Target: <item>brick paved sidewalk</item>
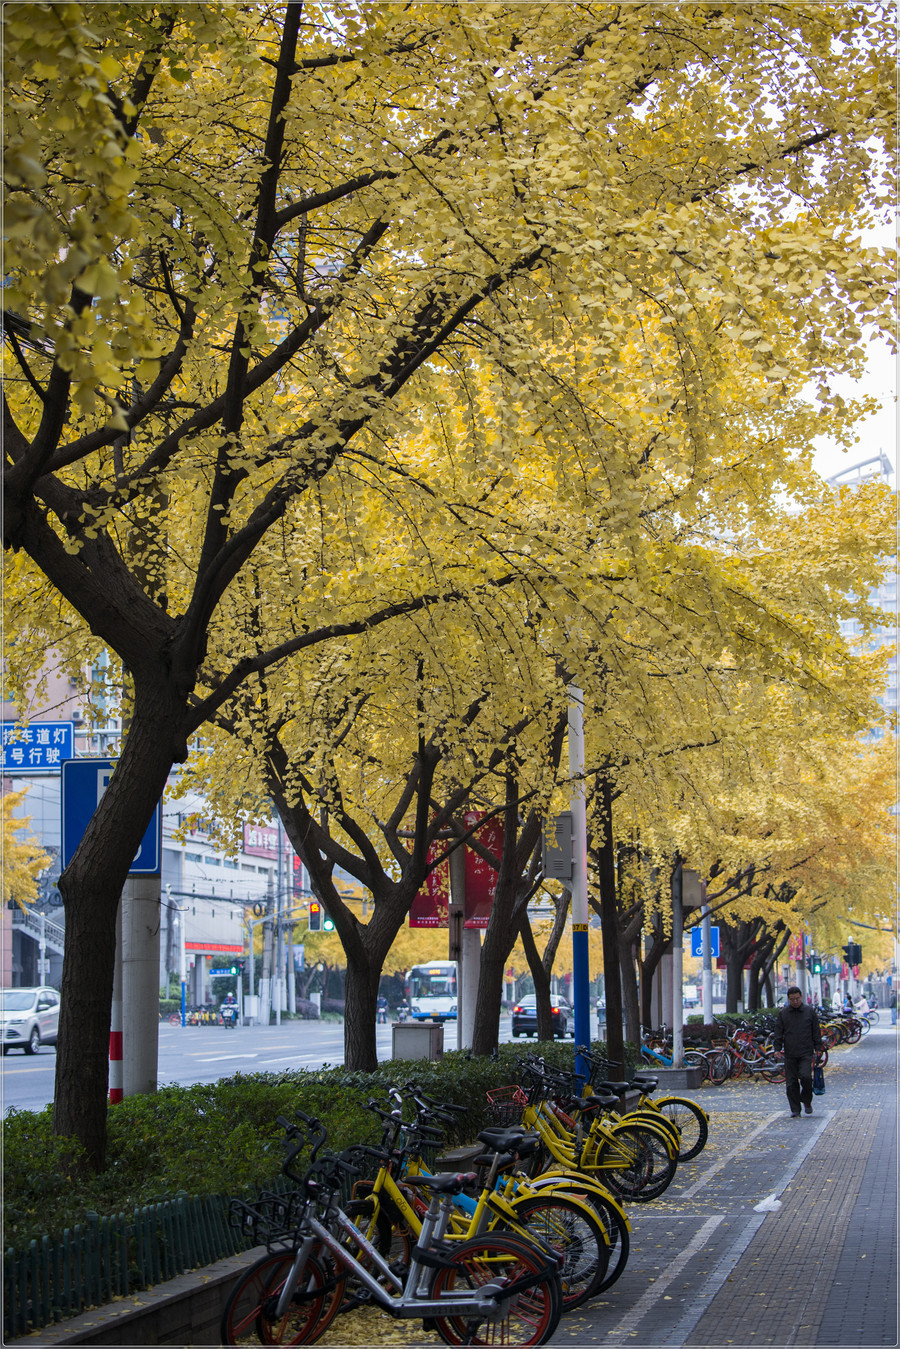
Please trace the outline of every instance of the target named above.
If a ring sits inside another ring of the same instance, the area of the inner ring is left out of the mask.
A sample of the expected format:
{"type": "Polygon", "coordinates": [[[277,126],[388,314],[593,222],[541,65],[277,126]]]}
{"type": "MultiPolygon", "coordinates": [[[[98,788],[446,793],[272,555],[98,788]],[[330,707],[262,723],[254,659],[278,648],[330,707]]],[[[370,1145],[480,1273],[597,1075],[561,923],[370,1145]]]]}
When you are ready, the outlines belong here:
{"type": "Polygon", "coordinates": [[[782,1085],[732,1083],[688,1093],[711,1113],[710,1142],[695,1163],[684,1166],[661,1201],[628,1210],[634,1227],[628,1270],[605,1298],[564,1319],[550,1343],[571,1346],[670,1346],[674,1349],[711,1349],[715,1346],[845,1346],[849,1349],[897,1345],[897,1031],[888,1025],[874,1028],[857,1046],[832,1053],[826,1072],[826,1094],[814,1100],[814,1116],[791,1120],[782,1085]]]}
{"type": "MultiPolygon", "coordinates": [[[[709,1143],[695,1162],[681,1165],[672,1186],[659,1201],[628,1208],[633,1230],[628,1268],[607,1294],[564,1318],[550,1343],[572,1349],[601,1345],[614,1349],[691,1349],[842,1345],[847,1349],[886,1349],[897,1344],[897,1031],[886,1024],[875,1028],[857,1046],[833,1053],[826,1069],[827,1094],[814,1100],[814,1116],[791,1120],[783,1086],[741,1082],[684,1093],[699,1101],[711,1115],[709,1143]]],[[[345,1342],[338,1322],[327,1332],[322,1349],[389,1342],[428,1349],[439,1343],[435,1335],[422,1335],[419,1323],[395,1323],[386,1319],[366,1342],[357,1323],[345,1342]]],[[[101,1342],[97,1331],[113,1308],[99,1309],[17,1342],[29,1346],[101,1342]]],[[[213,1271],[199,1270],[183,1277],[203,1296],[213,1271]]],[[[163,1285],[130,1301],[138,1306],[172,1291],[163,1285]]],[[[210,1344],[210,1338],[187,1336],[168,1342],[210,1344]]]]}

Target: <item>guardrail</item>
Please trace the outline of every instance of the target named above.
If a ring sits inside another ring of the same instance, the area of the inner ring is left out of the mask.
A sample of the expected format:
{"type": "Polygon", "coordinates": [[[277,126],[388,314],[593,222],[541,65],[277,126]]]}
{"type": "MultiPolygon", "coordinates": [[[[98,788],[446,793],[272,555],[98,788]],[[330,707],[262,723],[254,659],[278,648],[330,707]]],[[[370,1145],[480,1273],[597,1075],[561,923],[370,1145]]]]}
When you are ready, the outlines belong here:
{"type": "MultiPolygon", "coordinates": [[[[247,1249],[248,1239],[228,1225],[229,1196],[191,1197],[183,1192],[167,1200],[108,1217],[88,1212],[86,1222],[65,1230],[61,1239],[53,1242],[47,1235],[31,1241],[27,1250],[8,1249],[4,1261],[4,1342],[77,1314],[89,1306],[98,1306],[247,1249]]],[[[267,1189],[280,1191],[290,1188],[290,1183],[281,1177],[267,1189]]]]}
{"type": "Polygon", "coordinates": [[[65,928],[47,919],[43,915],[35,914],[28,910],[22,910],[17,904],[12,911],[12,927],[23,928],[36,940],[40,941],[42,936],[49,947],[59,953],[63,953],[65,946],[65,928]]]}

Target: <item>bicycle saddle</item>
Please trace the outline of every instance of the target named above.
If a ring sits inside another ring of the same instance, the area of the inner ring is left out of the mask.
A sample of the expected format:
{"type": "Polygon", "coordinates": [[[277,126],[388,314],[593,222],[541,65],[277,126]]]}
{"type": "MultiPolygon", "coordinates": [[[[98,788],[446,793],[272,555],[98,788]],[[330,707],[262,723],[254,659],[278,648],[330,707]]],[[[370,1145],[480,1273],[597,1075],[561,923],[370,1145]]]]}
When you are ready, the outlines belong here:
{"type": "Polygon", "coordinates": [[[473,1185],[477,1182],[479,1176],[474,1172],[466,1173],[438,1173],[431,1175],[408,1175],[404,1177],[404,1185],[427,1187],[437,1193],[454,1193],[473,1185]]]}
{"type": "Polygon", "coordinates": [[[492,1151],[497,1152],[505,1152],[516,1151],[523,1140],[537,1138],[536,1134],[530,1133],[521,1126],[488,1128],[480,1132],[476,1137],[492,1151]]]}

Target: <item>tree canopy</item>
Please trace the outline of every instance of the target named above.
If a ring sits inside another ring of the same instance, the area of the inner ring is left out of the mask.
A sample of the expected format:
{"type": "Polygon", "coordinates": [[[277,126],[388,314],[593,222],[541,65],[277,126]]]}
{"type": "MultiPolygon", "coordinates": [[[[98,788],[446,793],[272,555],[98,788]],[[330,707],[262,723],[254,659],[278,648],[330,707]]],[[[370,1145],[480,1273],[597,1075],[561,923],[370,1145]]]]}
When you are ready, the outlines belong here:
{"type": "Polygon", "coordinates": [[[115,907],[129,864],[170,769],[211,718],[244,718],[256,676],[293,656],[340,665],[340,644],[385,624],[466,602],[486,614],[499,596],[563,634],[561,660],[606,673],[610,656],[667,634],[691,650],[698,604],[725,608],[722,629],[739,658],[799,672],[783,639],[803,635],[799,613],[763,605],[699,535],[703,514],[716,500],[710,531],[734,530],[796,480],[797,456],[825,423],[849,437],[857,410],[829,393],[833,374],[860,372],[864,329],[889,325],[890,274],[853,231],[889,200],[891,18],[882,6],[337,5],[9,5],[4,28],[6,85],[5,546],[24,552],[22,620],[73,614],[121,661],[130,684],[129,730],[114,777],[60,886],[68,913],[55,1118],[100,1161],[115,907]],[[382,513],[401,526],[393,549],[378,526],[382,513]]]}

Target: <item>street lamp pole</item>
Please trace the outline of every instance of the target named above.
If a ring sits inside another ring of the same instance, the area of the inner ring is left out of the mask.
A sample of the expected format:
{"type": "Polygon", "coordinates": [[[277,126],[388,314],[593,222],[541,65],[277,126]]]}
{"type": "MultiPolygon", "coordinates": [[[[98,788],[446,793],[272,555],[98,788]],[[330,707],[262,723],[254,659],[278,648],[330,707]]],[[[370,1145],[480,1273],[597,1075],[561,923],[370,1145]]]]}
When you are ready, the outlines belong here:
{"type": "MultiPolygon", "coordinates": [[[[586,805],[584,773],[585,761],[583,719],[584,695],[580,688],[571,683],[568,687],[568,725],[570,796],[573,825],[573,877],[571,883],[573,951],[573,998],[576,1045],[586,1046],[590,1045],[590,1027],[587,854],[586,805]]],[[[589,1067],[580,1054],[576,1061],[576,1069],[584,1078],[589,1078],[589,1067]]]]}

